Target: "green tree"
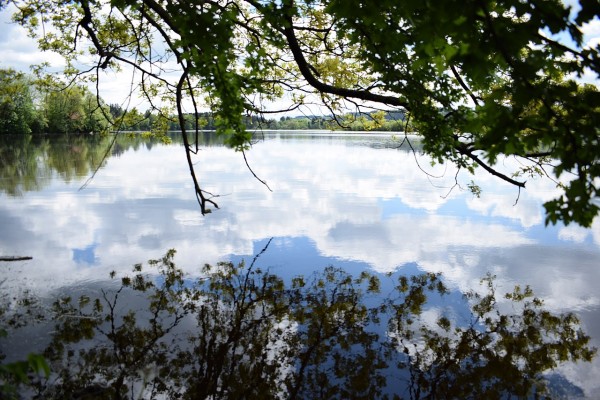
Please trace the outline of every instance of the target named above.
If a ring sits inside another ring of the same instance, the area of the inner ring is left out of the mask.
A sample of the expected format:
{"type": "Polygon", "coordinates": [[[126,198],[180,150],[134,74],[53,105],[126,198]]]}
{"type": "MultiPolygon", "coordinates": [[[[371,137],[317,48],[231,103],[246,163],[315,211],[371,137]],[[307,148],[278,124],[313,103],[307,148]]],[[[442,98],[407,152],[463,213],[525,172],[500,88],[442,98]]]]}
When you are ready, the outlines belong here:
{"type": "Polygon", "coordinates": [[[83,123],[82,131],[86,133],[98,134],[106,132],[109,128],[111,115],[109,109],[101,99],[99,103],[95,95],[88,90],[84,90],[82,101],[83,123]]]}
{"type": "Polygon", "coordinates": [[[49,89],[45,97],[44,107],[47,123],[47,131],[51,133],[97,133],[105,131],[110,123],[107,118],[110,114],[109,109],[103,103],[99,104],[95,96],[83,87],[75,86],[67,87],[56,87],[49,89]],[[101,107],[106,108],[101,111],[101,107]]]}
{"type": "Polygon", "coordinates": [[[114,119],[115,119],[121,116],[125,113],[125,111],[120,105],[116,104],[109,104],[109,109],[110,113],[114,119]]]}
{"type": "Polygon", "coordinates": [[[96,132],[105,132],[109,128],[110,110],[100,100],[100,105],[95,95],[81,86],[65,87],[62,83],[52,79],[44,80],[37,80],[30,76],[9,69],[0,71],[0,133],[24,134],[48,132],[53,133],[96,132]]]}
{"type": "Polygon", "coordinates": [[[293,103],[287,110],[318,101],[333,113],[358,112],[373,104],[405,114],[407,131],[418,132],[425,142],[424,150],[440,162],[449,161],[472,173],[477,166],[522,190],[526,185],[520,174],[536,171],[543,175],[547,170],[564,179],[560,196],[546,203],[547,223],[574,222],[589,226],[599,210],[596,200],[598,196],[600,94],[595,86],[584,86],[575,79],[585,73],[597,78],[600,73],[600,46],[586,46],[581,27],[600,15],[598,1],[579,0],[574,8],[558,0],[474,0],[470,1],[444,0],[433,2],[418,0],[231,0],[227,1],[83,0],[68,2],[53,0],[10,0],[19,7],[13,19],[35,32],[41,22],[56,29],[39,38],[41,49],[59,52],[66,58],[68,75],[96,79],[99,70],[127,65],[138,69],[144,77],[143,91],[152,105],[156,97],[173,100],[184,133],[187,156],[197,195],[203,212],[211,201],[205,198],[196,178],[190,154],[194,149],[187,138],[183,104],[192,104],[196,112],[205,101],[212,110],[217,131],[237,150],[247,150],[253,135],[244,128],[243,115],[264,113],[265,105],[284,97],[293,103]],[[78,70],[79,49],[88,44],[96,63],[92,70],[78,70]],[[495,166],[506,156],[519,158],[525,165],[504,173],[495,166]],[[158,55],[152,41],[161,41],[167,51],[158,55]],[[163,64],[176,59],[178,76],[163,64]]]}
{"type": "Polygon", "coordinates": [[[0,69],[0,134],[26,134],[39,132],[42,126],[39,115],[34,104],[30,91],[31,81],[23,74],[10,69],[0,69]]]}

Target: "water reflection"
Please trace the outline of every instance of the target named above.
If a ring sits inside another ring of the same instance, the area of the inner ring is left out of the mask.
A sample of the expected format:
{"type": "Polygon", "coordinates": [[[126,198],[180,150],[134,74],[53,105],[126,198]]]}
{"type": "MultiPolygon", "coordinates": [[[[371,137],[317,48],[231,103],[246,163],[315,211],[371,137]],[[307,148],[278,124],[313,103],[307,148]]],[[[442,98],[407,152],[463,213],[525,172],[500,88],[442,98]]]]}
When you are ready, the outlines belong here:
{"type": "MultiPolygon", "coordinates": [[[[449,289],[462,293],[479,287],[479,280],[489,272],[496,274],[498,289],[507,291],[516,284],[530,284],[553,312],[576,310],[582,314],[594,340],[600,337],[600,297],[595,284],[600,278],[600,225],[597,221],[590,231],[571,227],[544,227],[541,203],[557,194],[552,183],[531,179],[516,204],[517,191],[482,172],[476,179],[484,191],[479,199],[457,188],[447,193],[454,184],[455,171],[420,157],[417,165],[414,154],[405,146],[397,150],[400,140],[387,136],[354,135],[350,137],[317,133],[301,136],[277,133],[257,142],[247,155],[254,171],[274,190],[270,192],[248,172],[241,155],[219,145],[208,135],[195,161],[204,189],[221,196],[217,199],[221,209],[206,217],[200,216],[180,144],[166,145],[136,137],[131,142],[121,138],[97,175],[84,190],[78,190],[103,158],[111,138],[42,139],[38,142],[3,145],[14,153],[0,169],[0,254],[34,256],[33,261],[1,266],[5,289],[27,287],[43,293],[101,280],[113,269],[119,270],[175,247],[178,251],[178,265],[195,275],[198,265],[254,255],[265,238],[275,238],[263,261],[283,276],[320,270],[328,264],[380,272],[401,271],[416,265],[421,272],[443,272],[449,289]],[[11,169],[18,160],[24,161],[20,169],[11,169]],[[420,168],[441,179],[428,178],[420,168]]],[[[600,375],[600,367],[597,361],[590,368],[568,367],[563,371],[592,398],[600,389],[595,377],[600,375]]],[[[463,188],[472,177],[459,175],[463,188]]]]}
{"type": "MultiPolygon", "coordinates": [[[[573,314],[553,315],[547,312],[527,288],[517,288],[507,296],[514,307],[508,315],[498,311],[493,278],[484,279],[484,296],[469,292],[466,297],[472,307],[463,323],[448,303],[455,301],[437,274],[387,276],[384,281],[363,271],[355,277],[336,267],[327,267],[311,276],[295,276],[289,281],[260,268],[257,259],[268,250],[270,240],[249,264],[221,263],[203,268],[199,280],[187,278],[175,265],[172,250],[161,259],[150,261],[150,272],[139,265],[108,287],[92,288],[79,296],[59,297],[51,309],[55,320],[44,354],[53,371],[18,386],[21,392],[47,399],[197,398],[224,399],[239,398],[286,399],[507,398],[525,398],[547,393],[553,395],[579,395],[582,391],[566,383],[548,385],[542,373],[567,360],[589,361],[593,353],[573,314]],[[444,307],[430,307],[435,301],[446,300],[444,307]]],[[[35,303],[22,308],[31,311],[35,303]]],[[[0,394],[6,393],[6,387],[0,387],[0,394]]]]}

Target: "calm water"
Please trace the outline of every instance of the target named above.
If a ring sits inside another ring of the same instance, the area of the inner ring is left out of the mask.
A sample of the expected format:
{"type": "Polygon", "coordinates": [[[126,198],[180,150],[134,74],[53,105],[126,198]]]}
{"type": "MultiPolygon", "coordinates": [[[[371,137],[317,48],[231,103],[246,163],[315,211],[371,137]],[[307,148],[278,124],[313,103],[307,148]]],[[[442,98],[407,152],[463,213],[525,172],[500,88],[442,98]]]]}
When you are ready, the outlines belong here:
{"type": "MultiPolygon", "coordinates": [[[[90,138],[15,140],[0,149],[0,255],[33,256],[31,261],[0,263],[0,281],[4,290],[18,292],[28,288],[41,295],[77,290],[104,280],[112,270],[129,271],[132,264],[162,256],[169,247],[177,249],[176,264],[193,275],[201,264],[227,260],[249,259],[273,239],[260,261],[282,276],[305,274],[328,265],[341,266],[353,272],[365,269],[377,272],[405,271],[443,272],[447,284],[457,293],[479,288],[479,280],[489,272],[497,275],[498,294],[508,291],[516,284],[530,284],[552,312],[576,311],[599,348],[600,341],[600,220],[590,230],[568,226],[545,227],[542,203],[557,194],[552,182],[530,179],[520,196],[516,189],[481,171],[475,180],[483,188],[480,199],[465,190],[472,177],[466,173],[458,174],[459,187],[452,188],[456,171],[451,166],[431,165],[430,160],[414,154],[391,135],[357,134],[348,136],[320,133],[267,133],[246,155],[255,173],[267,182],[272,192],[251,176],[241,155],[205,138],[195,163],[202,187],[215,195],[220,208],[203,217],[199,213],[181,144],[166,145],[153,141],[119,139],[102,163],[111,139],[90,138]]],[[[600,360],[592,364],[566,365],[560,371],[591,398],[600,398],[600,360]]]]}

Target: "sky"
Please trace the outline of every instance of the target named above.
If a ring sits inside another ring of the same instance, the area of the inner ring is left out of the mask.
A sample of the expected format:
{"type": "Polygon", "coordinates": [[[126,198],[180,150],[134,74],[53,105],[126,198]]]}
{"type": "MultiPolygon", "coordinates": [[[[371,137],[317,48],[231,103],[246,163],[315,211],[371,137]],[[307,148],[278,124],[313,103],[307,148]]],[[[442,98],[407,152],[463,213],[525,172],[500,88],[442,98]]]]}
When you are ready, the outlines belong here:
{"type": "MultiPolygon", "coordinates": [[[[64,62],[58,54],[47,52],[40,52],[34,40],[28,37],[26,31],[17,25],[10,22],[10,18],[14,9],[11,5],[0,10],[0,68],[12,68],[29,73],[31,65],[46,61],[51,65],[51,71],[59,71],[64,66],[64,62]]],[[[137,107],[143,111],[149,105],[140,99],[134,98],[127,102],[132,83],[138,78],[132,75],[130,71],[125,70],[122,74],[108,73],[101,79],[101,96],[108,104],[118,104],[128,108],[137,107]]],[[[585,46],[597,46],[600,42],[600,20],[596,19],[582,27],[584,34],[585,46]]],[[[594,74],[588,73],[580,78],[583,82],[599,84],[600,80],[594,74]]],[[[575,13],[578,1],[566,0],[566,3],[571,4],[575,13]]],[[[560,34],[556,38],[561,39],[560,34]]]]}
{"type": "MultiPolygon", "coordinates": [[[[60,72],[65,65],[64,60],[58,54],[51,52],[43,52],[38,49],[36,41],[28,36],[25,29],[11,22],[11,16],[15,7],[9,6],[0,10],[0,68],[12,68],[24,72],[31,72],[31,66],[45,62],[50,64],[49,72],[60,72]]],[[[138,107],[142,111],[148,108],[148,103],[136,98],[129,100],[127,95],[132,87],[132,81],[136,80],[135,75],[132,80],[131,70],[124,68],[123,72],[118,74],[111,71],[101,76],[101,96],[108,104],[118,104],[126,108],[138,107]]]]}

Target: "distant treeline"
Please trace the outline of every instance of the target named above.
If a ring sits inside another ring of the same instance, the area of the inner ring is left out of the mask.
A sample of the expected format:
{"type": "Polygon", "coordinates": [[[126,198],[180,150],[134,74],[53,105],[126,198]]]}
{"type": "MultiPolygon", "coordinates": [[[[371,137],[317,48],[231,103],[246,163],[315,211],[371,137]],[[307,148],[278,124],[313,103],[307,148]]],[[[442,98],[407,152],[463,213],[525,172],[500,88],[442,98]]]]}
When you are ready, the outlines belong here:
{"type": "MultiPolygon", "coordinates": [[[[96,133],[112,131],[143,131],[160,132],[180,130],[179,119],[168,110],[157,110],[141,112],[134,108],[127,110],[116,104],[107,104],[85,87],[72,85],[66,88],[64,83],[47,78],[41,79],[10,69],[0,69],[0,134],[79,133],[96,133]]],[[[245,117],[246,128],[250,130],[259,129],[286,130],[319,129],[365,131],[404,131],[404,116],[402,112],[377,111],[357,114],[350,113],[339,116],[284,116],[277,119],[271,119],[256,115],[245,117]]],[[[203,130],[216,130],[216,125],[212,113],[185,114],[186,129],[193,129],[197,126],[203,130]]]]}
{"type": "MultiPolygon", "coordinates": [[[[375,112],[356,114],[348,114],[334,118],[330,116],[284,116],[277,119],[269,119],[259,116],[246,116],[244,120],[247,129],[290,130],[298,130],[315,129],[319,130],[378,131],[404,131],[404,113],[396,112],[379,111],[375,112]]],[[[143,116],[138,114],[138,122],[134,125],[127,130],[142,131],[150,131],[154,129],[161,118],[159,114],[147,111],[143,116]]],[[[197,113],[197,126],[203,130],[216,130],[216,125],[211,113],[197,113]]],[[[181,129],[178,120],[175,116],[169,116],[167,120],[167,130],[176,131],[181,129]]],[[[194,114],[185,114],[186,128],[193,131],[196,126],[196,119],[194,114]]],[[[118,117],[125,114],[125,110],[121,109],[118,105],[110,104],[111,115],[118,117]]],[[[127,114],[132,113],[128,110],[127,114]]]]}

